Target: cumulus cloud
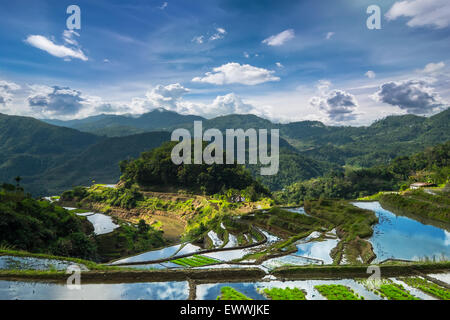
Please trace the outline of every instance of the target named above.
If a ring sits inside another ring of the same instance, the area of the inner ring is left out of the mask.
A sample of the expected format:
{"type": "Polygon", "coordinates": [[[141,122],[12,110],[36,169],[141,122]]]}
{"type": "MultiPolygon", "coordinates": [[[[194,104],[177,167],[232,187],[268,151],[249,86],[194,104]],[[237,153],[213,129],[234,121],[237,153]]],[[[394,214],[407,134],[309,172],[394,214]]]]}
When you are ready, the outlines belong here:
{"type": "Polygon", "coordinates": [[[214,67],[213,72],[207,72],[204,77],[196,77],[192,79],[193,82],[208,83],[220,85],[236,83],[248,85],[255,85],[272,81],[278,81],[281,79],[273,75],[275,72],[267,69],[255,67],[248,64],[242,64],[231,62],[215,68],[214,67]]]}
{"type": "Polygon", "coordinates": [[[233,114],[254,114],[265,117],[271,117],[270,107],[258,108],[245,102],[238,96],[232,93],[221,96],[217,96],[211,103],[204,103],[192,102],[184,99],[184,95],[191,91],[178,83],[165,86],[159,85],[149,90],[146,95],[146,98],[133,98],[131,105],[131,110],[135,113],[144,113],[152,110],[161,108],[183,114],[194,114],[210,118],[222,115],[233,114]]]}
{"type": "Polygon", "coordinates": [[[265,39],[261,42],[270,46],[280,46],[284,44],[286,42],[294,38],[295,37],[295,33],[293,29],[288,29],[276,35],[271,36],[266,39],[265,39]]]}
{"type": "Polygon", "coordinates": [[[319,81],[317,87],[320,95],[312,97],[309,102],[311,106],[320,109],[323,113],[327,115],[330,120],[334,122],[338,122],[354,120],[357,116],[356,111],[358,108],[358,103],[354,95],[351,94],[342,90],[330,90],[331,83],[328,81],[319,81]]]}
{"type": "Polygon", "coordinates": [[[432,74],[436,73],[440,71],[445,67],[445,63],[444,62],[441,62],[437,63],[431,63],[427,64],[423,70],[421,71],[424,73],[432,74]]]}
{"type": "Polygon", "coordinates": [[[420,80],[407,80],[405,81],[384,83],[380,88],[372,97],[374,100],[396,106],[403,110],[405,110],[409,113],[418,114],[428,114],[434,111],[440,110],[445,104],[437,92],[435,92],[428,81],[420,80]]]}
{"type": "Polygon", "coordinates": [[[397,1],[385,15],[388,20],[394,20],[400,17],[406,17],[411,19],[406,24],[411,27],[428,26],[432,26],[436,28],[444,28],[450,26],[450,2],[447,0],[407,0],[403,1],[397,1]]]}
{"type": "Polygon", "coordinates": [[[366,72],[365,75],[367,77],[370,79],[372,79],[376,77],[376,73],[374,71],[370,70],[366,72]]]}
{"type": "Polygon", "coordinates": [[[334,36],[335,32],[328,32],[326,35],[326,40],[329,40],[334,36]]]}
{"type": "Polygon", "coordinates": [[[30,107],[40,113],[52,116],[71,115],[77,114],[83,107],[83,103],[84,99],[80,91],[74,90],[67,87],[34,85],[29,87],[33,90],[32,91],[28,98],[28,103],[30,107]]]}
{"type": "Polygon", "coordinates": [[[280,68],[284,68],[284,67],[280,62],[276,62],[276,66],[280,68]]]}
{"type": "Polygon", "coordinates": [[[83,94],[81,91],[72,89],[68,87],[40,85],[29,85],[30,91],[27,98],[28,105],[34,116],[48,118],[69,119],[86,117],[102,113],[114,114],[134,113],[130,105],[118,103],[112,103],[106,102],[100,97],[83,94]]]}
{"type": "Polygon", "coordinates": [[[12,101],[13,97],[13,93],[12,92],[20,89],[21,87],[18,85],[12,82],[8,82],[3,80],[0,80],[0,104],[1,106],[5,106],[12,101]]]}
{"type": "Polygon", "coordinates": [[[66,45],[60,45],[56,44],[51,40],[41,35],[30,35],[26,38],[25,42],[32,46],[42,50],[54,56],[59,58],[63,58],[66,60],[75,59],[79,59],[83,61],[88,61],[88,59],[79,46],[77,41],[75,40],[75,36],[79,36],[79,34],[73,31],[65,30],[63,34],[63,39],[66,45]]]}
{"type": "Polygon", "coordinates": [[[177,103],[180,101],[181,97],[190,91],[190,90],[184,87],[178,83],[172,84],[165,86],[159,85],[147,92],[146,96],[148,101],[153,108],[157,108],[162,107],[172,110],[176,111],[177,107],[177,103]]]}

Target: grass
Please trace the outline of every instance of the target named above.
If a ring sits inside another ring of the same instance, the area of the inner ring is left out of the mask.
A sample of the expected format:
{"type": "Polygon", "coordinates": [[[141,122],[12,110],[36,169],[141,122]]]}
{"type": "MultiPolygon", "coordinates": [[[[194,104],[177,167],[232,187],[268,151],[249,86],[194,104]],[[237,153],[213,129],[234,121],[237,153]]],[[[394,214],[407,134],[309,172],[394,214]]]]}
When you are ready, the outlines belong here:
{"type": "Polygon", "coordinates": [[[92,212],[92,210],[78,209],[79,208],[72,210],[70,210],[71,213],[78,214],[90,212],[92,212]]]}
{"type": "Polygon", "coordinates": [[[425,293],[442,300],[450,300],[450,290],[446,288],[440,286],[424,279],[416,277],[412,277],[408,278],[400,278],[398,279],[404,282],[410,286],[418,289],[425,293]]]}
{"type": "Polygon", "coordinates": [[[421,190],[413,190],[415,191],[406,192],[402,195],[398,194],[385,194],[379,198],[382,206],[398,214],[407,215],[409,214],[442,222],[446,223],[450,223],[450,201],[448,192],[437,195],[431,195],[421,190]]]}
{"type": "Polygon", "coordinates": [[[230,287],[225,286],[227,287],[221,287],[221,295],[217,297],[217,300],[254,300],[246,296],[240,292],[230,287]]]}
{"type": "Polygon", "coordinates": [[[220,261],[219,260],[200,255],[193,255],[195,256],[177,259],[169,261],[185,267],[199,267],[214,264],[220,263],[220,261]]]}
{"type": "Polygon", "coordinates": [[[319,293],[329,300],[364,300],[364,297],[362,297],[357,294],[351,289],[345,286],[332,284],[333,285],[318,285],[314,287],[319,291],[319,293]]]}
{"type": "Polygon", "coordinates": [[[381,297],[385,297],[389,300],[420,300],[420,299],[410,294],[402,285],[393,283],[389,283],[391,284],[384,284],[380,285],[378,289],[374,289],[376,290],[380,293],[381,297]]]}
{"type": "Polygon", "coordinates": [[[305,292],[297,288],[292,288],[294,289],[288,288],[283,289],[279,288],[273,288],[269,289],[267,288],[263,290],[263,294],[267,297],[272,300],[306,300],[305,292]]]}

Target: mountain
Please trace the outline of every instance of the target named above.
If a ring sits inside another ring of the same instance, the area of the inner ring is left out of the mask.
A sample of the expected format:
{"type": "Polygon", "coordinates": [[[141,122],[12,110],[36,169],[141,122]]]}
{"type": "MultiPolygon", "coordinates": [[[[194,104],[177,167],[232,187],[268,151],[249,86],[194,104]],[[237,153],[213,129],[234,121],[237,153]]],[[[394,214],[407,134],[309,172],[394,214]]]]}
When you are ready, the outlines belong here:
{"type": "Polygon", "coordinates": [[[295,182],[322,176],[331,170],[342,171],[342,166],[357,167],[369,167],[389,164],[394,158],[419,152],[430,146],[450,140],[450,110],[448,109],[429,118],[410,115],[388,117],[378,121],[367,127],[344,127],[328,126],[316,121],[304,121],[286,124],[276,124],[253,115],[229,115],[207,120],[196,116],[184,116],[170,111],[156,110],[139,117],[102,115],[79,120],[60,122],[52,120],[56,124],[64,124],[76,127],[85,126],[93,126],[100,130],[124,128],[124,132],[131,130],[154,131],[111,138],[103,137],[73,129],[53,125],[31,118],[4,115],[0,114],[0,181],[12,181],[17,174],[23,177],[23,183],[29,191],[36,195],[59,192],[78,184],[89,184],[94,180],[100,183],[115,183],[119,178],[119,161],[130,158],[134,158],[170,139],[170,131],[176,128],[184,128],[192,130],[194,120],[203,120],[203,130],[210,128],[217,128],[221,130],[243,128],[265,129],[280,128],[280,170],[276,176],[259,176],[259,167],[255,165],[246,166],[252,173],[273,190],[279,190],[295,182]],[[150,129],[158,127],[163,129],[150,129]]]}
{"type": "Polygon", "coordinates": [[[175,126],[179,124],[192,123],[196,120],[206,120],[200,116],[188,115],[182,115],[175,112],[162,109],[156,109],[137,117],[129,115],[106,115],[104,114],[83,119],[66,121],[51,119],[44,119],[43,121],[50,124],[72,128],[81,131],[109,137],[116,137],[164,129],[175,126]]]}
{"type": "Polygon", "coordinates": [[[75,185],[83,184],[90,184],[93,180],[106,183],[115,183],[119,179],[120,171],[118,165],[119,161],[139,156],[141,152],[147,151],[170,139],[170,132],[152,132],[118,138],[106,138],[73,129],[51,125],[29,117],[12,116],[0,114],[0,182],[12,182],[16,176],[22,176],[22,183],[28,191],[35,195],[47,195],[54,192],[60,192],[75,185]]]}
{"type": "MultiPolygon", "coordinates": [[[[390,116],[375,122],[369,126],[358,127],[342,126],[329,126],[317,121],[303,121],[284,124],[275,124],[268,120],[252,115],[226,115],[207,120],[197,116],[186,116],[162,109],[158,109],[136,118],[129,116],[118,116],[104,115],[65,122],[67,126],[100,135],[111,136],[121,136],[156,130],[172,131],[177,128],[185,128],[192,131],[194,120],[202,120],[204,130],[211,128],[216,128],[223,131],[230,128],[255,129],[268,129],[279,128],[281,137],[304,156],[320,161],[330,162],[336,165],[342,166],[369,167],[374,165],[387,164],[395,157],[421,151],[425,148],[450,139],[449,123],[450,119],[450,109],[428,118],[414,115],[390,116]]],[[[52,122],[61,126],[60,121],[52,122]]]]}
{"type": "Polygon", "coordinates": [[[45,195],[52,194],[56,194],[74,186],[81,185],[90,185],[94,181],[101,183],[113,184],[119,180],[120,176],[119,162],[123,160],[135,158],[139,156],[142,152],[150,150],[159,146],[164,142],[170,140],[170,133],[166,132],[150,132],[131,136],[104,139],[95,144],[90,146],[64,163],[54,167],[34,176],[24,177],[24,180],[27,184],[27,189],[31,190],[35,194],[45,195]]]}
{"type": "MultiPolygon", "coordinates": [[[[288,186],[281,192],[276,193],[276,197],[282,202],[287,203],[297,203],[306,199],[316,199],[320,197],[329,198],[337,198],[354,199],[359,197],[363,197],[375,194],[381,191],[393,191],[404,190],[409,187],[412,182],[430,182],[439,185],[448,183],[450,174],[450,140],[445,143],[427,148],[420,152],[412,155],[397,157],[388,165],[381,165],[370,168],[354,169],[348,169],[343,172],[333,172],[319,178],[306,181],[300,181],[288,186]]],[[[428,195],[428,201],[433,202],[436,195],[428,195]]]]}
{"type": "Polygon", "coordinates": [[[9,181],[18,175],[34,175],[64,163],[90,146],[102,140],[102,138],[95,135],[80,132],[74,129],[58,127],[50,125],[29,117],[12,116],[0,114],[0,181],[9,181]]]}
{"type": "Polygon", "coordinates": [[[395,157],[412,154],[421,151],[425,148],[450,140],[450,108],[429,118],[412,115],[391,116],[378,121],[367,127],[328,127],[326,132],[315,135],[311,135],[305,138],[296,137],[296,142],[308,147],[304,149],[301,153],[317,160],[328,161],[336,164],[360,167],[389,164],[395,157]]]}

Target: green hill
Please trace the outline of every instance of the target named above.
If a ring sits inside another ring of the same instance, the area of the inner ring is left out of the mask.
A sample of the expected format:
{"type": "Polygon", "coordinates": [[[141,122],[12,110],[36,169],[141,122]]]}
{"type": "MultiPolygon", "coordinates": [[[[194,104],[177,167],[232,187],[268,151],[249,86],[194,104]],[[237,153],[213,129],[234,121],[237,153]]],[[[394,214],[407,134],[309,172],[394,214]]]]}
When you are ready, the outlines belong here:
{"type": "Polygon", "coordinates": [[[32,118],[26,117],[12,116],[0,114],[0,181],[11,181],[16,175],[29,176],[39,174],[51,168],[59,166],[85,150],[89,147],[102,140],[100,137],[72,129],[53,126],[32,118]]]}
{"type": "Polygon", "coordinates": [[[289,186],[282,192],[277,194],[278,199],[282,202],[292,203],[301,201],[305,199],[316,199],[320,197],[353,199],[374,194],[380,191],[394,191],[407,188],[411,182],[431,182],[435,184],[443,184],[448,183],[450,176],[450,140],[445,143],[434,147],[430,147],[419,153],[409,156],[402,156],[395,159],[388,165],[381,165],[370,168],[356,169],[349,169],[344,172],[333,172],[323,177],[306,181],[300,181],[289,186]]]}
{"type": "Polygon", "coordinates": [[[90,133],[111,137],[123,136],[140,133],[164,129],[184,123],[192,123],[196,120],[206,120],[200,116],[188,115],[182,115],[175,112],[162,109],[157,109],[141,115],[137,117],[129,115],[100,115],[89,117],[84,119],[64,121],[59,120],[45,119],[43,121],[54,125],[67,127],[90,133]]]}
{"type": "Polygon", "coordinates": [[[12,185],[4,184],[0,189],[0,245],[38,253],[47,253],[64,256],[68,256],[89,259],[95,258],[97,249],[95,241],[89,235],[95,230],[85,217],[80,217],[60,207],[45,201],[38,201],[33,199],[29,196],[24,194],[21,188],[16,188],[12,185]]]}

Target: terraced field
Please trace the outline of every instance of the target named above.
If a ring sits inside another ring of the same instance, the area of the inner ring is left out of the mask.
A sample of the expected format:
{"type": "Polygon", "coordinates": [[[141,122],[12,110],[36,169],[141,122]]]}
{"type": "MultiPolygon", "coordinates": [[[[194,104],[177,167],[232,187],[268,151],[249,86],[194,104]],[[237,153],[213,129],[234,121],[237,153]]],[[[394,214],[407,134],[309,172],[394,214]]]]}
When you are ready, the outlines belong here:
{"type": "Polygon", "coordinates": [[[450,290],[446,288],[437,285],[425,279],[416,277],[413,277],[409,278],[400,278],[400,280],[404,282],[410,286],[418,289],[425,293],[442,300],[450,300],[450,290]]]}
{"type": "Polygon", "coordinates": [[[180,265],[184,267],[198,267],[215,264],[220,263],[220,261],[219,260],[204,256],[200,255],[194,255],[190,257],[176,259],[170,261],[176,264],[180,265]]]}
{"type": "Polygon", "coordinates": [[[253,300],[240,292],[230,287],[222,287],[221,290],[221,295],[217,297],[217,300],[253,300]]]}
{"type": "Polygon", "coordinates": [[[329,300],[364,300],[364,297],[362,297],[357,294],[351,289],[348,287],[341,285],[337,285],[331,284],[333,285],[319,285],[314,287],[320,292],[321,296],[322,295],[329,300]]]}
{"type": "Polygon", "coordinates": [[[263,290],[262,291],[263,295],[267,297],[268,299],[273,300],[306,300],[306,297],[305,292],[297,288],[292,288],[294,289],[288,288],[283,289],[279,288],[273,288],[269,289],[267,288],[263,290]]]}

